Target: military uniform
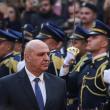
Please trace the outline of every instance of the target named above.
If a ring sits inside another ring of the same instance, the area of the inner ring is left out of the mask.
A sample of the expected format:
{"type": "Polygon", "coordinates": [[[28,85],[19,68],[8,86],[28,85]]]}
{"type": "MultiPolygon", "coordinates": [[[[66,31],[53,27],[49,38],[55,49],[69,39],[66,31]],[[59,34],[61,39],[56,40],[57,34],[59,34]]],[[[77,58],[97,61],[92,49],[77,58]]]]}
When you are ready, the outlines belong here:
{"type": "Polygon", "coordinates": [[[1,77],[5,76],[9,74],[9,70],[10,72],[11,70],[12,69],[8,70],[10,69],[8,68],[10,64],[7,62],[9,62],[9,58],[13,55],[11,54],[5,57],[0,59],[0,77],[1,77]]]}
{"type": "Polygon", "coordinates": [[[14,72],[17,72],[17,66],[20,61],[21,61],[21,57],[22,47],[23,43],[22,45],[24,38],[23,40],[23,36],[22,33],[11,29],[10,29],[7,31],[16,36],[16,40],[14,46],[13,55],[12,60],[13,64],[12,62],[13,66],[14,72]],[[17,48],[16,50],[16,46],[17,44],[17,48]],[[20,47],[18,47],[19,44],[20,47]],[[18,48],[19,48],[19,49],[18,50],[18,48]]]}
{"type": "MultiPolygon", "coordinates": [[[[109,67],[107,67],[109,62],[107,52],[106,54],[106,50],[104,53],[98,54],[94,57],[85,61],[84,62],[80,69],[80,71],[78,71],[76,75],[73,72],[73,77],[71,74],[70,81],[76,82],[76,85],[72,88],[77,87],[78,91],[79,91],[78,94],[79,105],[79,109],[84,110],[99,110],[103,109],[104,102],[105,103],[106,103],[108,95],[108,87],[104,81],[103,76],[104,70],[109,67]],[[78,77],[75,77],[76,76],[78,77]]],[[[109,35],[110,29],[110,28],[100,21],[97,20],[95,25],[88,34],[88,36],[95,36],[99,35],[98,37],[100,37],[100,35],[103,35],[102,37],[106,37],[106,40],[109,35]]]]}
{"type": "MultiPolygon", "coordinates": [[[[33,34],[35,30],[34,29],[32,25],[28,24],[26,24],[26,26],[25,24],[23,28],[24,28],[23,32],[24,31],[23,33],[15,31],[16,30],[10,30],[12,29],[8,30],[8,31],[13,34],[17,37],[15,44],[15,47],[17,44],[21,44],[23,45],[19,45],[22,46],[21,50],[17,50],[16,52],[16,48],[13,52],[13,59],[15,64],[18,65],[18,63],[22,60],[24,51],[24,49],[26,42],[27,42],[33,39],[33,34]]],[[[19,67],[16,67],[16,71],[18,71],[17,68],[19,67]]]]}
{"type": "Polygon", "coordinates": [[[59,76],[59,72],[61,67],[63,64],[63,60],[64,60],[63,56],[60,51],[55,50],[51,52],[50,57],[50,62],[48,71],[49,73],[53,72],[54,75],[59,76]]]}
{"type": "Polygon", "coordinates": [[[74,104],[74,98],[77,102],[77,106],[78,105],[81,107],[81,110],[83,110],[82,107],[85,110],[95,109],[98,108],[98,110],[101,110],[102,107],[105,102],[106,102],[107,98],[107,85],[104,83],[103,78],[103,72],[106,68],[108,64],[108,58],[107,54],[106,54],[99,57],[93,61],[91,60],[93,59],[89,58],[86,57],[79,61],[83,62],[76,65],[73,72],[69,74],[68,86],[70,94],[73,98],[73,106],[74,104]],[[82,65],[79,65],[80,64],[82,65]],[[74,86],[71,86],[72,85],[74,86]]]}
{"type": "MultiPolygon", "coordinates": [[[[47,39],[51,38],[55,41],[59,43],[60,42],[65,43],[66,38],[65,34],[57,25],[52,22],[48,22],[43,24],[42,23],[41,29],[39,33],[39,34],[34,38],[39,39],[45,42],[44,40],[47,39]]],[[[56,50],[56,48],[52,48],[54,49],[49,51],[51,51],[50,54],[50,63],[48,69],[47,73],[48,72],[55,75],[59,76],[59,71],[63,63],[63,56],[59,50],[56,50]]],[[[51,47],[47,44],[49,47],[49,48],[51,47]]]]}
{"type": "Polygon", "coordinates": [[[18,59],[20,58],[16,58],[20,56],[17,56],[13,55],[13,53],[11,53],[11,54],[5,57],[1,58],[0,65],[0,77],[1,77],[14,73],[18,72],[17,71],[17,65],[19,61],[18,59]]]}
{"type": "Polygon", "coordinates": [[[98,108],[100,110],[100,109],[105,102],[106,102],[107,92],[107,85],[104,83],[103,78],[103,74],[104,68],[105,70],[108,64],[108,58],[106,53],[105,55],[103,55],[93,61],[93,62],[88,60],[84,62],[86,63],[85,64],[82,71],[80,71],[80,76],[79,74],[78,83],[80,89],[81,87],[80,94],[80,100],[81,108],[87,109],[87,110],[91,108],[93,109],[98,108]]]}
{"type": "MultiPolygon", "coordinates": [[[[16,60],[15,62],[13,52],[11,52],[5,55],[6,56],[1,56],[0,61],[0,77],[2,77],[12,73],[16,72],[16,60]]],[[[6,40],[14,43],[14,42],[17,38],[17,37],[10,33],[2,30],[0,30],[0,41],[5,41],[6,40]]]]}
{"type": "Polygon", "coordinates": [[[84,61],[89,60],[87,59],[91,59],[91,54],[87,53],[85,53],[80,59],[78,58],[79,59],[76,64],[73,65],[73,68],[70,72],[67,79],[67,83],[68,95],[68,110],[76,110],[79,104],[79,92],[78,94],[79,90],[78,84],[77,81],[78,83],[79,72],[81,71],[83,64],[84,66],[84,61]]]}
{"type": "Polygon", "coordinates": [[[17,71],[17,66],[18,64],[21,60],[21,53],[19,52],[13,51],[13,65],[16,65],[15,70],[16,73],[17,71]]]}
{"type": "MultiPolygon", "coordinates": [[[[77,74],[80,70],[82,65],[83,65],[85,60],[89,59],[91,56],[91,54],[90,54],[85,51],[85,54],[83,51],[83,55],[79,55],[81,54],[80,50],[75,49],[73,48],[74,51],[72,52],[74,56],[76,56],[74,60],[71,60],[73,61],[68,63],[70,64],[69,67],[68,72],[66,72],[66,68],[64,68],[65,70],[63,71],[61,73],[63,73],[62,75],[60,74],[62,76],[64,77],[62,78],[65,78],[67,82],[67,88],[68,92],[67,93],[68,97],[67,104],[67,109],[70,110],[76,110],[78,106],[78,93],[79,89],[78,91],[77,80],[76,82],[77,78],[78,74],[77,74]],[[63,74],[64,74],[64,72],[65,71],[65,73],[67,73],[67,75],[65,76],[63,74]],[[78,50],[79,50],[79,51],[78,53],[78,50]],[[74,81],[73,79],[74,77],[74,81]]],[[[85,30],[82,28],[78,26],[77,26],[75,30],[75,32],[71,37],[70,35],[70,40],[75,40],[82,43],[82,42],[86,44],[87,34],[86,30],[85,30]]],[[[71,53],[71,49],[70,48],[70,52],[68,47],[67,52],[69,52],[71,53]]],[[[65,61],[64,64],[65,66],[65,61]]],[[[81,48],[80,46],[79,48],[81,48]]],[[[67,55],[66,57],[68,57],[67,55]]]]}

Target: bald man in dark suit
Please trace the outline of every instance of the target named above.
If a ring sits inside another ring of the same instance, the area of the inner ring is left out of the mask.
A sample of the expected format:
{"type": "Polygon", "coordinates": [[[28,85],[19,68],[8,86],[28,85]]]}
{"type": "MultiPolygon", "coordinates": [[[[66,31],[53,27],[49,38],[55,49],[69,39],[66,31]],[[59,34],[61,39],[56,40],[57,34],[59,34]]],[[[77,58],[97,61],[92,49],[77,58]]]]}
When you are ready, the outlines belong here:
{"type": "Polygon", "coordinates": [[[47,45],[43,42],[39,40],[31,40],[26,46],[24,53],[25,62],[26,64],[25,68],[16,74],[10,75],[0,79],[0,110],[65,110],[66,108],[66,89],[64,80],[45,72],[48,68],[49,60],[49,55],[48,57],[49,51],[49,49],[47,45]],[[36,84],[35,79],[39,79],[39,80],[36,84]],[[40,93],[37,92],[41,91],[40,92],[40,93]]]}

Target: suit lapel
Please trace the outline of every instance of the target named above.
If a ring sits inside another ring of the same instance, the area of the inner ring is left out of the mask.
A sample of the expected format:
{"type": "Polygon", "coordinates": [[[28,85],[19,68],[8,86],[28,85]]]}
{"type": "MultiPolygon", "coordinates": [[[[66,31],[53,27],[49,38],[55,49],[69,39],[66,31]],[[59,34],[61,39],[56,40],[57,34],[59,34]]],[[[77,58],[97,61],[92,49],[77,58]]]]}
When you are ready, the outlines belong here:
{"type": "Polygon", "coordinates": [[[45,83],[46,91],[46,97],[47,99],[46,100],[45,109],[48,109],[50,104],[51,104],[51,100],[52,96],[51,93],[52,95],[52,86],[50,76],[49,78],[48,73],[45,73],[44,76],[45,83]]]}
{"type": "Polygon", "coordinates": [[[39,110],[38,106],[34,93],[31,85],[28,77],[24,68],[19,74],[19,82],[21,85],[23,89],[25,96],[26,94],[29,99],[30,103],[31,103],[35,106],[36,110],[39,110]]]}

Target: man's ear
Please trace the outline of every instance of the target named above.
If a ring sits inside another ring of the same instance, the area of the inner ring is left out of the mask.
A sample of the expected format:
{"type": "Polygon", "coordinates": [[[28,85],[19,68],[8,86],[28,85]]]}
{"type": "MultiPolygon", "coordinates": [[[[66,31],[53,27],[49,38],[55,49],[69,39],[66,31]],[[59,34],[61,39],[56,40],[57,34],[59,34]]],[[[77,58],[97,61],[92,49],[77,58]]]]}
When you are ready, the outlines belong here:
{"type": "Polygon", "coordinates": [[[107,47],[108,45],[108,41],[106,40],[104,40],[102,44],[102,47],[107,47]]]}
{"type": "Polygon", "coordinates": [[[106,36],[105,35],[101,35],[100,38],[100,45],[102,48],[106,48],[108,45],[108,40],[106,36]]]}
{"type": "Polygon", "coordinates": [[[31,55],[27,53],[24,52],[24,58],[26,62],[30,62],[31,60],[31,55]]]}

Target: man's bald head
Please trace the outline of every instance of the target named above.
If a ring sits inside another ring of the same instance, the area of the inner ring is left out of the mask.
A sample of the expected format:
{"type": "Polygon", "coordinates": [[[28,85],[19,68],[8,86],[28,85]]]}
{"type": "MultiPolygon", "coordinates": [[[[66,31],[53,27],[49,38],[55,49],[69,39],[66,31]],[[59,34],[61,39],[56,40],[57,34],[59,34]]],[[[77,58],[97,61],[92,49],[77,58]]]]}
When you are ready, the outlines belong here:
{"type": "Polygon", "coordinates": [[[49,59],[49,55],[48,57],[49,52],[50,52],[48,47],[47,44],[46,45],[43,41],[39,40],[33,40],[29,42],[28,42],[25,48],[24,54],[24,58],[25,60],[26,66],[30,72],[36,75],[36,72],[38,76],[43,72],[47,70],[48,69],[49,59]]]}
{"type": "Polygon", "coordinates": [[[32,40],[26,44],[25,51],[24,52],[28,51],[32,51],[38,49],[40,47],[44,47],[42,46],[48,47],[47,44],[40,40],[32,40]]]}

